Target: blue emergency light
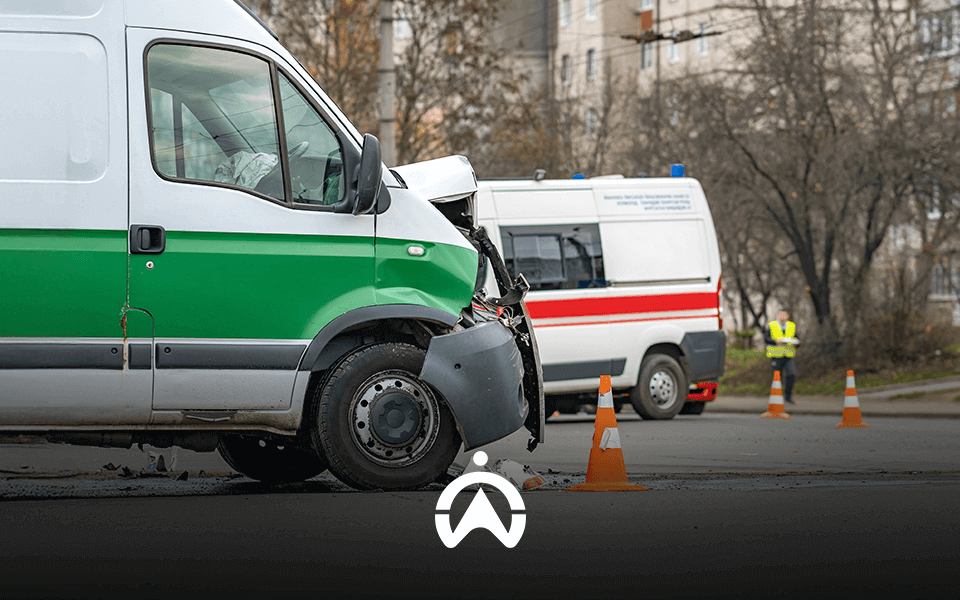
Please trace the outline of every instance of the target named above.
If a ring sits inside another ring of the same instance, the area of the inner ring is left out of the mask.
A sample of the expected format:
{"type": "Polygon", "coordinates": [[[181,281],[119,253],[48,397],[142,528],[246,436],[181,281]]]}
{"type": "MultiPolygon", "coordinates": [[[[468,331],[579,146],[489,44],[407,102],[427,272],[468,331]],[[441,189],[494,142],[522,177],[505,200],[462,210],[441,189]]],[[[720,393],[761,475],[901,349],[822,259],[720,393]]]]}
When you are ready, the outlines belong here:
{"type": "Polygon", "coordinates": [[[572,179],[579,180],[585,179],[585,175],[583,174],[574,174],[572,177],[572,179]]]}
{"type": "Polygon", "coordinates": [[[671,166],[671,177],[684,177],[685,169],[683,164],[675,164],[671,166]]]}

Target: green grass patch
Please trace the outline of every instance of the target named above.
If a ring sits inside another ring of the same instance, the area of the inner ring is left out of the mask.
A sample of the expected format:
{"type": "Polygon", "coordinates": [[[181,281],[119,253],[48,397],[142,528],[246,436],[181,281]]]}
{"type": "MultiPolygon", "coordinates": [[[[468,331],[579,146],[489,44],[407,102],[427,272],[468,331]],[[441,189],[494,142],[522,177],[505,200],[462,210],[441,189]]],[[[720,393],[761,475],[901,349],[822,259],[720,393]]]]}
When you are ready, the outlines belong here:
{"type": "MultiPolygon", "coordinates": [[[[720,380],[720,393],[735,395],[768,395],[771,384],[770,364],[763,349],[745,350],[734,346],[727,349],[725,374],[720,380]]],[[[866,389],[895,384],[912,383],[960,375],[960,362],[951,349],[949,354],[934,360],[892,367],[882,367],[855,369],[857,389],[866,389]]],[[[846,367],[837,367],[814,373],[798,366],[798,376],[792,392],[802,395],[843,395],[846,383],[846,367]]]]}
{"type": "Polygon", "coordinates": [[[895,395],[890,398],[891,400],[902,399],[916,399],[926,395],[926,392],[915,392],[917,393],[912,393],[895,395]]]}

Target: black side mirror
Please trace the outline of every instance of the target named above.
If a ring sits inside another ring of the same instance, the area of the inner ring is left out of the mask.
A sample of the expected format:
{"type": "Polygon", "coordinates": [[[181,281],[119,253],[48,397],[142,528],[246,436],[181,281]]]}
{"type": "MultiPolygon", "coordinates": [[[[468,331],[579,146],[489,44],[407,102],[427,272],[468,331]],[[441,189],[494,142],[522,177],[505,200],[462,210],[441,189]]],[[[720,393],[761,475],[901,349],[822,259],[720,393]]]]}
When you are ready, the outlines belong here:
{"type": "Polygon", "coordinates": [[[365,134],[359,168],[357,191],[357,202],[353,210],[353,214],[366,214],[373,211],[380,193],[382,181],[382,168],[381,149],[379,141],[376,137],[370,134],[365,134]]]}
{"type": "Polygon", "coordinates": [[[365,135],[362,153],[357,151],[353,141],[341,129],[336,134],[343,152],[342,174],[344,189],[344,198],[334,206],[334,212],[344,214],[369,214],[375,210],[378,196],[385,194],[387,190],[382,187],[382,166],[381,151],[378,139],[370,134],[365,135]]]}

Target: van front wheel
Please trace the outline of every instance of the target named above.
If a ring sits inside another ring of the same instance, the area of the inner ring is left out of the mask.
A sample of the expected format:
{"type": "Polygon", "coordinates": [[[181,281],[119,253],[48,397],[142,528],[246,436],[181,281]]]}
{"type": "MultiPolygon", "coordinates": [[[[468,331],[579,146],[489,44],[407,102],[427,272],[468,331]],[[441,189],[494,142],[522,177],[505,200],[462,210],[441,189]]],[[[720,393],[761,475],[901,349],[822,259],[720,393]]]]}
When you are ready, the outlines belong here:
{"type": "Polygon", "coordinates": [[[447,470],[459,451],[461,440],[452,414],[433,389],[418,377],[425,358],[425,351],[412,345],[400,343],[380,343],[354,351],[335,366],[323,386],[317,390],[312,406],[311,433],[314,445],[328,461],[330,470],[338,479],[355,488],[392,490],[418,488],[438,480],[447,470]]]}
{"type": "Polygon", "coordinates": [[[679,413],[684,404],[688,387],[687,379],[680,364],[671,356],[660,354],[653,354],[643,359],[638,384],[630,391],[630,400],[637,413],[645,420],[662,420],[671,419],[679,413]]]}

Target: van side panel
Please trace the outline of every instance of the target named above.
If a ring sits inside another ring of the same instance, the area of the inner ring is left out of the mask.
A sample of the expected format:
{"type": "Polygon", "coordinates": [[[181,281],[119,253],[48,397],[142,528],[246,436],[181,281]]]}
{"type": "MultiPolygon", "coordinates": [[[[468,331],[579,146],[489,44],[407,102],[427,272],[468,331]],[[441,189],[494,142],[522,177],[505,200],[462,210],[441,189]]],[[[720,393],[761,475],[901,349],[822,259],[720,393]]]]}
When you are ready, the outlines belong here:
{"type": "Polygon", "coordinates": [[[125,364],[127,348],[121,319],[126,298],[126,214],[127,190],[126,99],[122,4],[91,1],[68,3],[10,3],[0,6],[0,162],[0,278],[4,292],[0,297],[0,418],[3,424],[142,423],[149,418],[151,371],[130,371],[125,364]],[[41,14],[55,8],[56,18],[41,14]]]}

